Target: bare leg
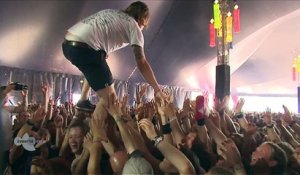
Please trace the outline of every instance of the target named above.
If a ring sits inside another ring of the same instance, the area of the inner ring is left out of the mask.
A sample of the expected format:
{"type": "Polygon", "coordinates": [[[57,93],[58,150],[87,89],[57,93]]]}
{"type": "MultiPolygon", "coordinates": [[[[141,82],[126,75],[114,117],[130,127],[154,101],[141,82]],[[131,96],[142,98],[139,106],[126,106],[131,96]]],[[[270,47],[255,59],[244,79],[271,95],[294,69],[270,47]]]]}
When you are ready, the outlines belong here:
{"type": "Polygon", "coordinates": [[[81,96],[80,100],[88,100],[90,94],[91,88],[87,80],[85,78],[84,81],[82,88],[81,96]]]}
{"type": "Polygon", "coordinates": [[[101,118],[105,119],[107,116],[107,112],[104,107],[105,106],[108,104],[108,99],[111,94],[115,94],[114,84],[113,86],[113,84],[103,89],[101,89],[97,91],[96,92],[99,98],[99,100],[93,114],[95,116],[101,116],[101,118]]]}

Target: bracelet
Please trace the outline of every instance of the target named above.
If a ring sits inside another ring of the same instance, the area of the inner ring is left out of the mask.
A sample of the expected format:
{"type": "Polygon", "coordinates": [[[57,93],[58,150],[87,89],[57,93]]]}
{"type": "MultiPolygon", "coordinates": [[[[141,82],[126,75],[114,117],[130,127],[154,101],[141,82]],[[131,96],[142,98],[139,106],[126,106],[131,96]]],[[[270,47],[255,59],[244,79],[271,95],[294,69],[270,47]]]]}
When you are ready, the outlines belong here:
{"type": "Polygon", "coordinates": [[[158,147],[157,146],[161,141],[163,141],[163,137],[161,136],[157,136],[151,141],[154,147],[158,147]]]}
{"type": "Polygon", "coordinates": [[[295,124],[296,124],[296,121],[294,120],[288,125],[291,127],[295,124]]]}
{"type": "Polygon", "coordinates": [[[243,114],[244,113],[240,112],[234,115],[234,116],[239,119],[243,118],[243,114]]]}
{"type": "Polygon", "coordinates": [[[270,129],[274,127],[274,124],[273,123],[271,124],[266,125],[268,129],[269,127],[270,129]]]}
{"type": "Polygon", "coordinates": [[[205,119],[199,119],[198,121],[197,119],[197,123],[200,127],[201,126],[205,125],[205,119]]]}
{"type": "Polygon", "coordinates": [[[168,134],[172,132],[172,130],[170,126],[170,123],[166,123],[168,124],[162,125],[162,133],[164,134],[168,134]]]}

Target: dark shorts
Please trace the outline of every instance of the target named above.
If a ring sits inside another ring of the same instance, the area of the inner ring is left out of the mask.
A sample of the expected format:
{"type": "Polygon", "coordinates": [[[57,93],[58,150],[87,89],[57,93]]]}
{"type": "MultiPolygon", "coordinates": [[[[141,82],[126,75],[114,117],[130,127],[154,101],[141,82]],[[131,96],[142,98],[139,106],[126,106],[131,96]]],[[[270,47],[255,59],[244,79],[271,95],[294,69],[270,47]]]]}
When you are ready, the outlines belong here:
{"type": "Polygon", "coordinates": [[[62,48],[64,56],[74,65],[81,71],[87,80],[93,90],[96,91],[104,88],[111,85],[113,82],[112,74],[108,65],[106,61],[106,52],[102,50],[97,51],[88,46],[87,44],[78,42],[73,42],[67,41],[65,40],[62,45],[62,48]]]}

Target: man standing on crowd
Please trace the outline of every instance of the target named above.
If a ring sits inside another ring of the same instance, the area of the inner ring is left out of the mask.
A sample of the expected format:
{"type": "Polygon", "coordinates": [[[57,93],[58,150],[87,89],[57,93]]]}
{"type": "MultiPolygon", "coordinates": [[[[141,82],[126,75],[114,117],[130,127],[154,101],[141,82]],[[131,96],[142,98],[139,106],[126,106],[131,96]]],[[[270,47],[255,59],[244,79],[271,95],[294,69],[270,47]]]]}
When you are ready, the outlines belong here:
{"type": "Polygon", "coordinates": [[[94,107],[87,98],[91,87],[97,94],[106,103],[110,94],[115,93],[111,71],[106,61],[107,56],[113,52],[122,48],[130,44],[133,50],[138,68],[141,73],[147,82],[153,87],[156,94],[161,92],[151,67],[146,59],[144,51],[144,38],[142,32],[143,28],[148,25],[149,17],[149,9],[145,3],[138,1],[129,5],[125,11],[106,9],[98,12],[84,19],[68,29],[65,39],[62,46],[65,57],[83,73],[86,79],[83,85],[81,99],[77,104],[77,107],[88,110],[93,110],[94,107]]]}

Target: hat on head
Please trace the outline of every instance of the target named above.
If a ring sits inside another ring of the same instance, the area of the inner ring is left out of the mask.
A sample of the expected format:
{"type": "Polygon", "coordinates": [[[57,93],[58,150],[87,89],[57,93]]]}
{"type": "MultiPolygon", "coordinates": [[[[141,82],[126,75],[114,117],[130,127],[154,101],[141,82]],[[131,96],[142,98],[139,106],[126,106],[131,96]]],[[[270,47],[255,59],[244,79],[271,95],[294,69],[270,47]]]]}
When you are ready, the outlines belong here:
{"type": "Polygon", "coordinates": [[[143,157],[131,157],[125,164],[122,174],[125,175],[131,175],[133,174],[138,175],[136,174],[143,175],[149,174],[153,175],[154,174],[153,171],[151,164],[143,157]]]}

